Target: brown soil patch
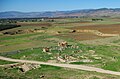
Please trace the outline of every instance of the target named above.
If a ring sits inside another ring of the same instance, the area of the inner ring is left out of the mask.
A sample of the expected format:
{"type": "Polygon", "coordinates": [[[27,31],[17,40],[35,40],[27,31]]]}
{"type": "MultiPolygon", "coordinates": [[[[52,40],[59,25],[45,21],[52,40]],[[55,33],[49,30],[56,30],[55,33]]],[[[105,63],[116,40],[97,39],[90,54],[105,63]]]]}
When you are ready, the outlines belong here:
{"type": "Polygon", "coordinates": [[[97,30],[104,33],[111,34],[120,34],[120,24],[111,24],[107,25],[96,25],[82,26],[77,26],[70,29],[83,30],[97,30]]]}
{"type": "Polygon", "coordinates": [[[91,22],[85,21],[87,22],[70,22],[60,23],[56,23],[53,25],[58,26],[79,26],[80,24],[84,25],[85,23],[85,25],[92,24],[92,22],[91,22]]]}
{"type": "Polygon", "coordinates": [[[57,36],[68,38],[70,38],[81,41],[86,40],[91,40],[95,39],[106,38],[104,37],[99,36],[89,33],[71,33],[67,34],[61,34],[57,36]]]}

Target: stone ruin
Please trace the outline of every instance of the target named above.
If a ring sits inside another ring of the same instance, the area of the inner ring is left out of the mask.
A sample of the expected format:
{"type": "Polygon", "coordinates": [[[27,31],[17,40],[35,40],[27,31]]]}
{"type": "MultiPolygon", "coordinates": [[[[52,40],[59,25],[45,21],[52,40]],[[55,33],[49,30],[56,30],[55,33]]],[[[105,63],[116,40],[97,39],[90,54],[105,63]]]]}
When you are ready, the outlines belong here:
{"type": "Polygon", "coordinates": [[[64,42],[60,42],[59,41],[58,46],[61,47],[67,48],[68,44],[65,40],[64,42]]]}
{"type": "Polygon", "coordinates": [[[38,64],[34,64],[22,63],[14,63],[16,64],[11,64],[5,65],[5,69],[15,68],[18,67],[20,71],[25,72],[26,72],[33,69],[39,68],[41,66],[38,64]]]}
{"type": "Polygon", "coordinates": [[[43,52],[50,52],[50,48],[46,47],[44,49],[43,47],[43,52]]]}

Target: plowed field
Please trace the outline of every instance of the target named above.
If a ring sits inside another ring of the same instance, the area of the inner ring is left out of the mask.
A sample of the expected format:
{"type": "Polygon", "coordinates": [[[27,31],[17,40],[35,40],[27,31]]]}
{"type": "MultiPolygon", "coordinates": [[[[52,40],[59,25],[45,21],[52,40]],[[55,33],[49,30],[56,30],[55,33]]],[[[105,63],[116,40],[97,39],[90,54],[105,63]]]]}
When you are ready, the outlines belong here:
{"type": "Polygon", "coordinates": [[[111,34],[120,34],[120,24],[110,24],[108,25],[94,25],[84,26],[80,26],[72,28],[70,29],[76,29],[79,30],[77,29],[84,30],[97,30],[104,33],[111,34]]]}

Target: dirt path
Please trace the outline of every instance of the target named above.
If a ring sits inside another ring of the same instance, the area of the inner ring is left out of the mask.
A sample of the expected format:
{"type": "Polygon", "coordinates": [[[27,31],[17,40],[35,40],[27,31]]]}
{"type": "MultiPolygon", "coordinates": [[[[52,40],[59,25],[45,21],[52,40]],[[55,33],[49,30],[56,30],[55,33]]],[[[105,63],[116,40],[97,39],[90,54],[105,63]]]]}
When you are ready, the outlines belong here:
{"type": "Polygon", "coordinates": [[[64,64],[50,63],[42,62],[29,60],[25,60],[15,59],[8,58],[0,56],[0,60],[4,60],[14,62],[28,63],[42,64],[47,65],[57,66],[62,67],[71,68],[83,70],[90,71],[94,71],[102,73],[110,74],[115,75],[120,75],[120,72],[118,72],[107,70],[102,69],[98,68],[92,67],[81,65],[76,65],[68,64],[64,64]]]}

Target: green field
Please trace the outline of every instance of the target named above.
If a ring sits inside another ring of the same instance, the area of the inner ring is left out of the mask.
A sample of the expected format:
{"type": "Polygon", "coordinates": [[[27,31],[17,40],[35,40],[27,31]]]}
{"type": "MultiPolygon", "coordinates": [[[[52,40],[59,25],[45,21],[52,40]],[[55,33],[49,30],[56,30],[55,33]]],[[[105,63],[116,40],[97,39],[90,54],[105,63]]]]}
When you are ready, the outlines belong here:
{"type": "Polygon", "coordinates": [[[23,79],[32,79],[30,78],[38,79],[42,79],[41,76],[43,76],[43,79],[69,79],[67,78],[76,79],[103,79],[101,78],[106,79],[119,79],[119,76],[110,75],[102,74],[94,72],[90,72],[79,70],[64,68],[57,67],[53,66],[41,65],[41,68],[36,69],[28,71],[27,73],[23,73],[17,70],[19,69],[15,68],[17,69],[8,69],[4,70],[3,68],[0,68],[0,78],[5,79],[18,79],[16,78],[20,79],[18,78],[23,79]]]}
{"type": "MultiPolygon", "coordinates": [[[[83,27],[91,25],[112,25],[117,24],[119,26],[120,22],[115,21],[111,18],[102,18],[105,20],[95,22],[91,21],[91,18],[66,18],[64,19],[53,19],[56,21],[52,22],[30,22],[31,26],[25,25],[23,25],[29,22],[23,22],[25,23],[20,22],[19,24],[23,24],[21,27],[0,31],[0,56],[1,56],[18,59],[32,60],[41,61],[45,62],[54,61],[57,63],[66,63],[82,65],[91,66],[114,71],[119,71],[120,73],[120,38],[119,36],[113,37],[107,37],[95,36],[94,34],[90,33],[71,33],[71,28],[78,27],[83,27]],[[61,51],[59,49],[58,43],[63,41],[67,41],[67,43],[71,46],[66,48],[61,51]],[[11,35],[9,34],[2,34],[5,32],[11,32],[16,31],[18,30],[22,30],[22,33],[18,34],[11,35]],[[51,48],[51,52],[43,52],[43,51],[44,46],[45,47],[51,48]],[[61,57],[62,59],[66,60],[66,62],[62,62],[58,61],[57,56],[61,57]],[[71,57],[68,61],[65,57],[65,56],[71,57]],[[91,34],[92,37],[89,37],[88,34],[91,34]],[[86,39],[82,39],[82,37],[87,37],[86,39]],[[46,25],[46,23],[48,23],[51,25],[46,25]],[[34,24],[38,24],[36,25],[34,27],[34,24]],[[95,39],[90,39],[93,37],[95,39]],[[72,59],[73,60],[75,61],[73,63],[72,59]],[[80,38],[76,38],[79,37],[80,35],[80,38]]],[[[71,69],[57,67],[42,65],[42,67],[37,69],[31,70],[25,73],[18,71],[18,68],[4,70],[4,68],[0,67],[0,78],[7,79],[28,79],[32,78],[35,79],[39,79],[41,74],[42,75],[46,76],[42,79],[69,79],[67,78],[74,79],[119,79],[119,76],[110,75],[93,72],[84,71],[71,69]]],[[[0,60],[0,65],[9,64],[14,63],[0,60]]]]}

